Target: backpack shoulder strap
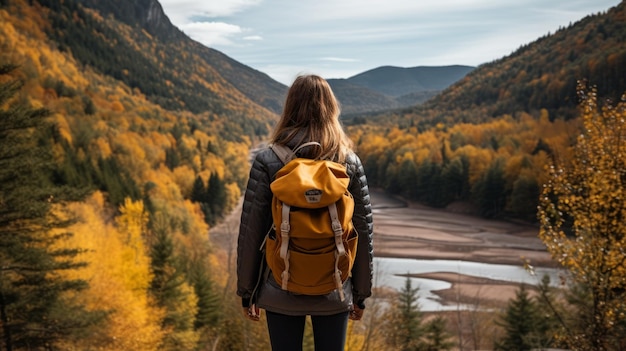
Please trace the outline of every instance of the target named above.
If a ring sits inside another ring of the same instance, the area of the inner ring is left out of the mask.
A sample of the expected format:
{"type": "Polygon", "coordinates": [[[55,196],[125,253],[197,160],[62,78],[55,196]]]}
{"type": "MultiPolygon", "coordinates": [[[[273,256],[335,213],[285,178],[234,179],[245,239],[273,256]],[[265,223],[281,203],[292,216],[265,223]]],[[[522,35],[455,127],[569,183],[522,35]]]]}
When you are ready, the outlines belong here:
{"type": "Polygon", "coordinates": [[[295,153],[288,147],[283,145],[275,144],[270,144],[270,147],[272,150],[279,158],[283,164],[287,164],[290,161],[295,158],[295,153]]]}
{"type": "Polygon", "coordinates": [[[300,145],[294,150],[292,150],[288,147],[284,145],[274,144],[270,144],[270,147],[279,158],[283,164],[287,164],[290,161],[297,157],[296,154],[298,151],[305,147],[314,145],[320,147],[322,147],[320,143],[312,141],[310,142],[304,143],[300,145]]]}

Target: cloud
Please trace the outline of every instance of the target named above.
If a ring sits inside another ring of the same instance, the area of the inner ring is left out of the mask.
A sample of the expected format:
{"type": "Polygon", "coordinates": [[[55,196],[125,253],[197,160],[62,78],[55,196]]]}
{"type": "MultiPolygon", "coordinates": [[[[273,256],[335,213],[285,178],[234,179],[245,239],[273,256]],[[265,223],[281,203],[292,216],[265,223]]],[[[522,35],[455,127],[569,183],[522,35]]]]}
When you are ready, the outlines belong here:
{"type": "Polygon", "coordinates": [[[230,16],[249,8],[260,4],[263,0],[224,0],[214,1],[192,0],[159,0],[165,12],[173,23],[178,24],[189,22],[191,18],[198,16],[212,18],[230,16]]]}
{"type": "Polygon", "coordinates": [[[251,36],[246,36],[242,38],[243,40],[252,41],[259,41],[263,40],[263,37],[259,35],[249,35],[251,36]]]}
{"type": "Polygon", "coordinates": [[[323,57],[319,59],[323,61],[339,62],[343,62],[348,63],[357,62],[360,60],[349,58],[331,57],[323,57]]]}
{"type": "Polygon", "coordinates": [[[242,28],[236,25],[220,22],[193,22],[180,26],[180,29],[192,38],[207,46],[222,45],[226,46],[235,44],[233,42],[230,38],[235,35],[239,34],[243,32],[242,28]]]}

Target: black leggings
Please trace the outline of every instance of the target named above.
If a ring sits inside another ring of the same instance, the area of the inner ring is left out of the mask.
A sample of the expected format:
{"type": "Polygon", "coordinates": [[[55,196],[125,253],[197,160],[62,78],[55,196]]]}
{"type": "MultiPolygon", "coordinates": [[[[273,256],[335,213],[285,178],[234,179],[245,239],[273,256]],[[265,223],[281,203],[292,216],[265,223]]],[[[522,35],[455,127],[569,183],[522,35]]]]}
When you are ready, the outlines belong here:
{"type": "MultiPolygon", "coordinates": [[[[297,351],[302,350],[306,316],[290,316],[266,311],[267,322],[272,350],[275,351],[297,351]]],[[[346,312],[328,316],[311,316],[314,337],[315,351],[343,351],[346,339],[346,335],[349,313],[346,312]]]]}

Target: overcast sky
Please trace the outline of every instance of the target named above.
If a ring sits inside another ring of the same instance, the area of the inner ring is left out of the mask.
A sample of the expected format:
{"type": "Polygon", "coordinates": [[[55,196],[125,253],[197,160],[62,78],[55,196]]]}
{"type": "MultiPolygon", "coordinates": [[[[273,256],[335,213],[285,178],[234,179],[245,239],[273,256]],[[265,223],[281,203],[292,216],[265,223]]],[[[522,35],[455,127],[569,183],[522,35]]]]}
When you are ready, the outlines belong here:
{"type": "Polygon", "coordinates": [[[175,25],[192,38],[268,75],[288,86],[299,73],[315,73],[327,78],[346,78],[373,68],[386,65],[405,67],[450,65],[455,64],[475,66],[506,56],[521,46],[577,21],[588,15],[603,12],[618,4],[620,0],[208,0],[160,0],[166,14],[175,25]]]}

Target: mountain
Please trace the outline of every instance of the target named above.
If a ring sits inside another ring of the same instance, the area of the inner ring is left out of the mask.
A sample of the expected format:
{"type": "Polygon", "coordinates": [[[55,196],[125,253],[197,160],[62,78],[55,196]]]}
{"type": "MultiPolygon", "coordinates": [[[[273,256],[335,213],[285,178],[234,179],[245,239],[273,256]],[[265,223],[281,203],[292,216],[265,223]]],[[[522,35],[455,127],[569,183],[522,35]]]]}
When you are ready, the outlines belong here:
{"type": "Polygon", "coordinates": [[[196,112],[223,108],[222,97],[216,92],[233,90],[247,99],[274,112],[280,112],[286,87],[262,73],[240,63],[215,50],[206,47],[191,39],[171,24],[157,0],[138,0],[134,1],[116,0],[103,1],[91,0],[82,0],[62,2],[57,0],[41,0],[39,4],[50,9],[49,16],[52,26],[47,31],[48,35],[57,42],[62,50],[71,51],[74,57],[84,64],[142,91],[153,101],[169,109],[183,109],[196,112]],[[96,10],[95,14],[87,10],[96,10]]]}
{"type": "Polygon", "coordinates": [[[591,15],[525,45],[506,57],[481,65],[431,99],[420,105],[368,114],[356,114],[344,120],[350,134],[356,136],[356,144],[371,185],[431,206],[470,209],[486,217],[505,217],[536,221],[538,200],[552,162],[566,165],[573,156],[572,147],[584,133],[580,116],[584,114],[620,116],[623,106],[613,107],[620,101],[623,105],[626,82],[626,1],[621,2],[607,11],[591,15]]]}
{"type": "Polygon", "coordinates": [[[412,93],[427,91],[435,91],[442,90],[462,78],[475,67],[456,65],[451,66],[429,67],[422,66],[410,68],[405,68],[389,66],[380,67],[354,76],[347,79],[350,83],[366,87],[373,90],[391,96],[398,97],[412,93]]]}
{"type": "Polygon", "coordinates": [[[13,199],[23,198],[16,221],[6,222],[18,232],[38,233],[32,239],[7,241],[7,235],[0,238],[2,250],[3,273],[0,295],[12,297],[0,300],[1,349],[46,348],[64,350],[190,350],[211,348],[219,342],[224,349],[248,349],[218,332],[222,325],[237,325],[230,307],[239,309],[235,294],[220,294],[227,284],[229,260],[211,246],[211,227],[239,204],[249,173],[249,149],[265,138],[277,119],[287,89],[264,74],[194,41],[172,25],[156,0],[0,0],[0,136],[2,155],[2,174],[14,180],[0,186],[0,210],[4,220],[13,216],[13,199]],[[45,280],[57,289],[44,293],[34,285],[45,280]],[[79,314],[83,309],[94,313],[93,321],[79,314]],[[48,220],[63,223],[62,229],[45,224],[48,220]],[[20,219],[39,216],[32,226],[20,219]]]}
{"type": "Polygon", "coordinates": [[[408,68],[385,66],[367,71],[346,79],[332,79],[328,80],[342,106],[343,114],[350,114],[385,110],[415,105],[424,102],[463,77],[474,69],[474,67],[457,65],[428,67],[423,66],[408,68]]]}
{"type": "Polygon", "coordinates": [[[547,110],[553,118],[559,116],[566,119],[575,117],[577,104],[576,91],[577,82],[582,79],[592,85],[597,85],[599,95],[618,102],[626,88],[626,20],[626,3],[622,2],[603,13],[589,15],[577,22],[561,28],[552,34],[548,34],[531,43],[522,46],[510,55],[480,66],[465,77],[422,106],[407,110],[405,116],[412,118],[420,115],[419,120],[425,121],[429,115],[446,115],[445,123],[453,123],[467,120],[478,122],[491,118],[522,111],[534,113],[542,109],[547,110]]]}

